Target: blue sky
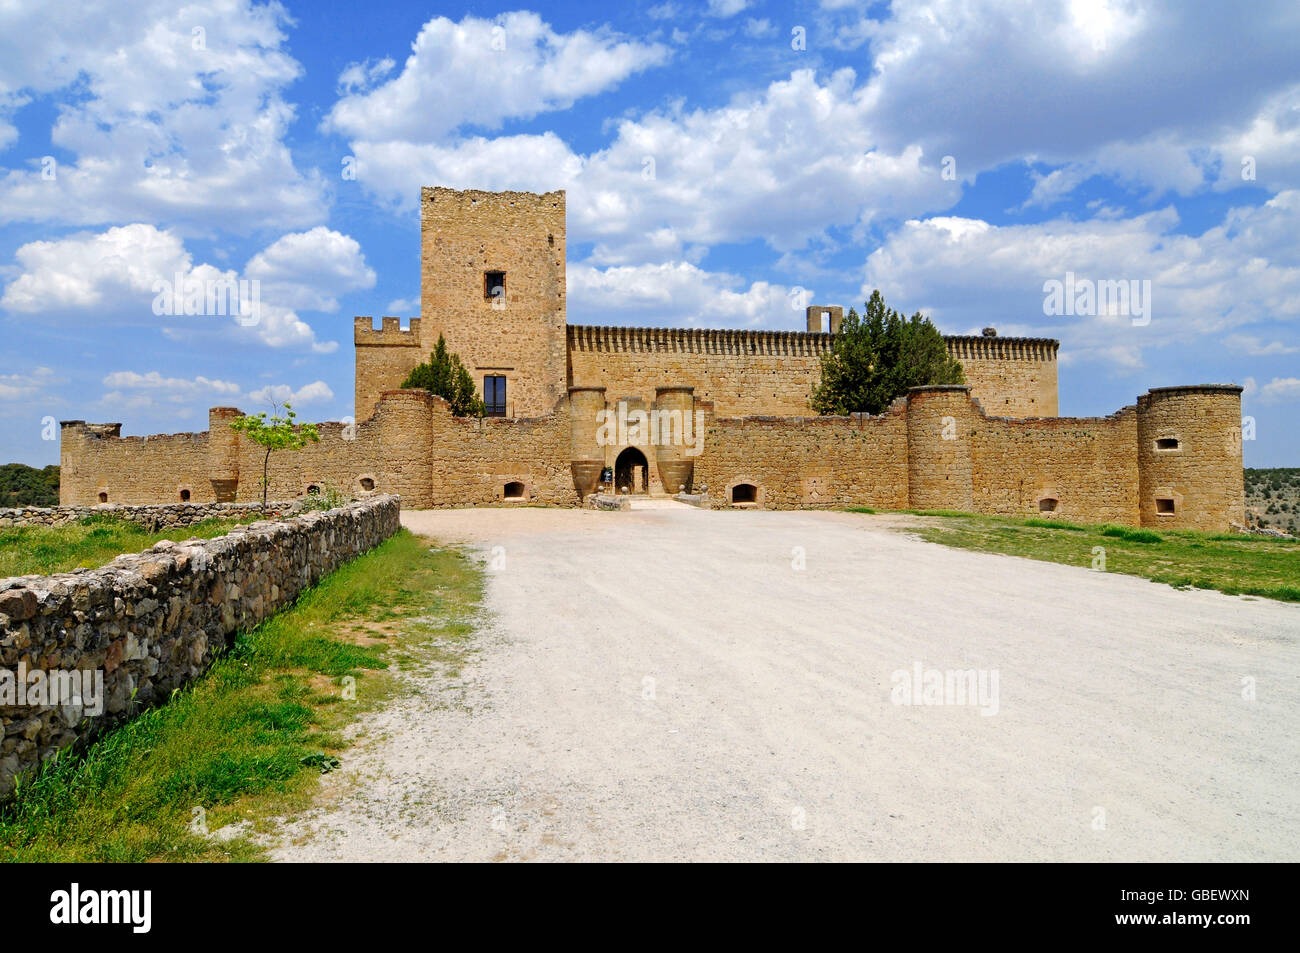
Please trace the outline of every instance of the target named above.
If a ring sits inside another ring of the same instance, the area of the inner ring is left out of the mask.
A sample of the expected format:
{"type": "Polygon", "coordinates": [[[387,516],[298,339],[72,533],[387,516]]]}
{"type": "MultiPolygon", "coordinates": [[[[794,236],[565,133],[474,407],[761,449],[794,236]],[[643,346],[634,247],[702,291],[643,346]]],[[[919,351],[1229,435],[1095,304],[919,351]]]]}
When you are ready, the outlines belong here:
{"type": "Polygon", "coordinates": [[[1153,385],[1237,381],[1255,426],[1246,465],[1300,465],[1300,5],[1259,1],[1243,13],[1222,2],[900,0],[896,3],[720,1],[648,5],[561,3],[527,7],[417,3],[87,2],[54,17],[46,4],[17,0],[0,10],[0,461],[57,462],[57,441],[41,439],[46,418],[123,422],[125,434],[205,430],[209,405],[264,409],[269,396],[292,396],[303,419],[339,419],[352,412],[352,315],[418,313],[418,187],[568,190],[569,320],[589,323],[800,328],[798,301],[858,306],[878,286],[892,306],[929,313],[944,332],[1055,336],[1061,340],[1061,414],[1108,415],[1153,385]],[[261,319],[155,314],[155,281],[258,279],[261,319]],[[1149,320],[1114,309],[1066,315],[1044,313],[1044,283],[1069,274],[1086,281],[1150,282],[1149,320]]]}

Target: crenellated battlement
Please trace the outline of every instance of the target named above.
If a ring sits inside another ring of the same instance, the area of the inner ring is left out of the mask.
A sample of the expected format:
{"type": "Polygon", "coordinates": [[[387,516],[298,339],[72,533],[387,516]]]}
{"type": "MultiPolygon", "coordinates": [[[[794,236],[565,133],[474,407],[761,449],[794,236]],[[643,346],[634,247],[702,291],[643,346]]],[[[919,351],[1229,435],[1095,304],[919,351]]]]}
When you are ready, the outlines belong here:
{"type": "Polygon", "coordinates": [[[571,349],[587,352],[671,352],[688,354],[773,355],[818,355],[830,351],[833,340],[833,334],[800,331],[746,330],[568,325],[568,342],[571,349]]]}
{"type": "Polygon", "coordinates": [[[421,345],[420,318],[410,318],[408,328],[403,328],[401,317],[385,316],[381,318],[381,329],[374,329],[372,316],[356,316],[354,320],[354,345],[360,347],[365,346],[416,347],[421,345]]]}

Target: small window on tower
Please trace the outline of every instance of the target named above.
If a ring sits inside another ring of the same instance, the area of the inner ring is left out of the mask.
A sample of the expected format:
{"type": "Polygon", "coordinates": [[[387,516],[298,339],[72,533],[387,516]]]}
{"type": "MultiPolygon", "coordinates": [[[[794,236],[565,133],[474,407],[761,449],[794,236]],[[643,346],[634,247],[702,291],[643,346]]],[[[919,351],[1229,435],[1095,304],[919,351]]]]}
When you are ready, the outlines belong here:
{"type": "Polygon", "coordinates": [[[485,416],[506,417],[506,376],[489,375],[484,377],[484,394],[485,416]]]}
{"type": "Polygon", "coordinates": [[[505,285],[506,273],[502,271],[486,271],[484,282],[484,295],[486,300],[505,299],[505,285]]]}

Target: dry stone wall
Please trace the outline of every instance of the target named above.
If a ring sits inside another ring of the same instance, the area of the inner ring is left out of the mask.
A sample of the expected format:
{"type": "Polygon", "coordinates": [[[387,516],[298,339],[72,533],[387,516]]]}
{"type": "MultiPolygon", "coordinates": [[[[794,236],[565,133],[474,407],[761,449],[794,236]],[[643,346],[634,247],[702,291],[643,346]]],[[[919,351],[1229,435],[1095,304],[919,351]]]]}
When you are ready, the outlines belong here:
{"type": "Polygon", "coordinates": [[[0,509],[0,527],[30,525],[60,526],[75,523],[87,517],[107,516],[137,524],[151,531],[188,526],[211,519],[229,519],[258,514],[268,517],[280,517],[294,514],[300,510],[302,502],[296,501],[269,502],[264,513],[260,503],[232,503],[133,505],[103,504],[92,506],[25,507],[0,509]]]}
{"type": "Polygon", "coordinates": [[[0,580],[0,691],[7,670],[11,686],[19,672],[102,672],[102,711],[95,713],[84,706],[0,705],[0,797],[12,791],[15,776],[31,769],[52,754],[129,717],[136,709],[164,701],[172,690],[203,674],[238,631],[251,629],[344,563],[373,548],[399,530],[399,497],[383,495],[326,512],[313,512],[282,521],[263,521],[237,527],[228,535],[207,540],[163,541],[143,553],[121,556],[103,568],[45,576],[24,576],[0,580]]]}

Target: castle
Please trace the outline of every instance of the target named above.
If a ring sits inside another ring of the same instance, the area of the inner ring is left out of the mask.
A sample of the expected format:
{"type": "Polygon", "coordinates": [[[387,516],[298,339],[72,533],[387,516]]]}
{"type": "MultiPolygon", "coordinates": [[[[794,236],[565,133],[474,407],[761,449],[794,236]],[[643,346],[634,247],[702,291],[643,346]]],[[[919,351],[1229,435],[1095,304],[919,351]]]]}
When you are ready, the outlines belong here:
{"type": "MultiPolygon", "coordinates": [[[[843,317],[840,307],[808,307],[805,330],[719,330],[568,325],[566,318],[565,194],[424,189],[421,198],[421,319],[355,319],[355,423],[319,424],[321,442],[273,456],[269,495],[285,499],[334,487],[348,493],[399,492],[407,508],[517,503],[577,505],[596,491],[603,469],[612,470],[616,489],[659,496],[706,487],[714,507],[805,508],[832,507],[933,508],[1220,531],[1245,520],[1238,385],[1162,386],[1104,419],[1057,417],[1057,341],[984,335],[946,337],[949,352],[963,364],[967,385],[915,388],[879,416],[809,417],[811,390],[843,317]],[[409,370],[428,357],[440,333],[473,375],[488,412],[483,418],[454,418],[442,398],[400,387],[409,370]]],[[[61,423],[61,504],[241,501],[260,498],[261,451],[229,427],[239,409],[212,407],[207,432],[123,438],[120,424],[61,423]]]]}

